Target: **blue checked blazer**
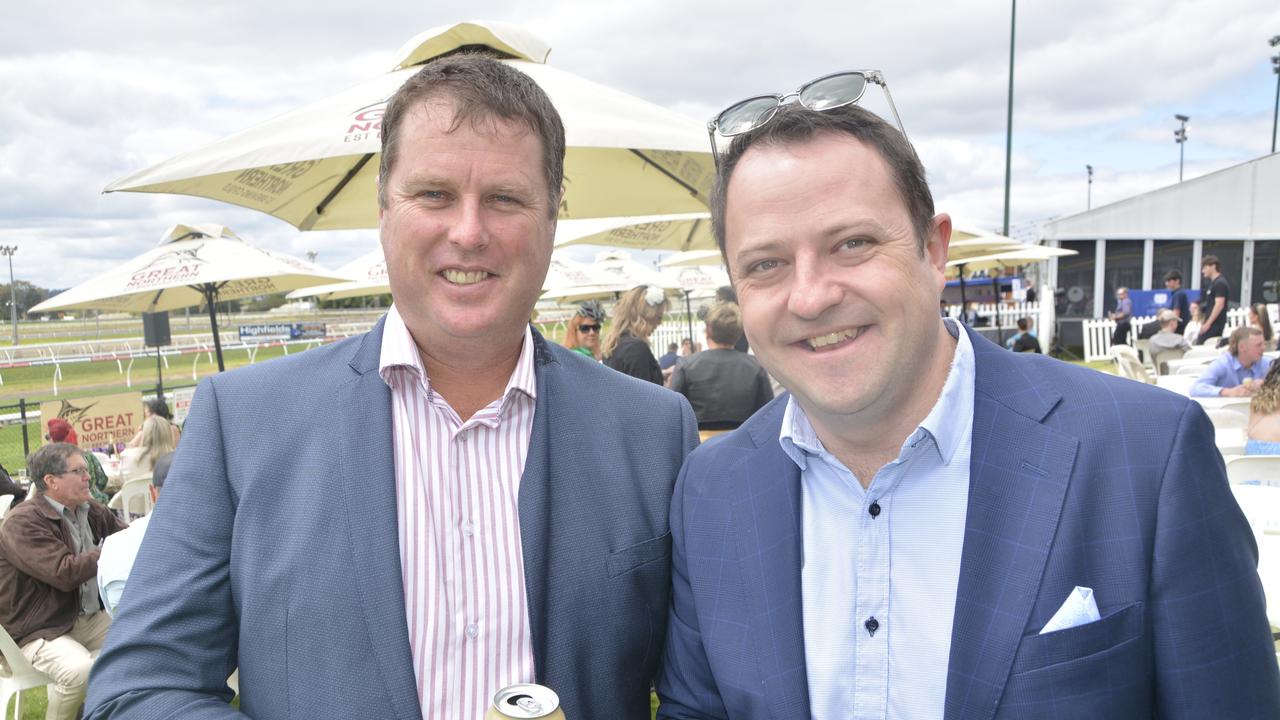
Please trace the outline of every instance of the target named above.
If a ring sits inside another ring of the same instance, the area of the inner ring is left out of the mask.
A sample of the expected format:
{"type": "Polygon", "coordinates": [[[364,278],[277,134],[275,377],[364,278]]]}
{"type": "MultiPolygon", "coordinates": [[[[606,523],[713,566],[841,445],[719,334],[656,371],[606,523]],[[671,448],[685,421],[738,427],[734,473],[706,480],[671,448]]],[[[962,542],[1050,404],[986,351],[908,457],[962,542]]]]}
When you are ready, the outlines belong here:
{"type": "MultiPolygon", "coordinates": [[[[383,323],[364,336],[213,377],[198,388],[184,435],[107,640],[90,678],[86,718],[201,718],[418,720],[422,718],[411,659],[398,540],[390,390],[378,373],[383,323]],[[225,679],[239,666],[240,712],[231,707],[225,679]]],[[[670,539],[667,516],[672,488],[682,460],[697,443],[696,420],[683,396],[620,374],[547,341],[534,332],[536,401],[532,436],[517,499],[536,679],[558,692],[568,718],[591,718],[595,708],[610,708],[609,717],[649,720],[649,687],[658,667],[668,614],[670,539]]]]}
{"type": "MultiPolygon", "coordinates": [[[[1004,718],[1280,718],[1280,680],[1256,566],[1257,546],[1228,486],[1210,422],[1197,403],[1167,392],[1037,355],[1008,353],[970,331],[977,365],[968,508],[946,686],[945,720],[1004,718]],[[1076,585],[1094,588],[1100,621],[1044,635],[1038,633],[1076,585]]],[[[672,501],[673,603],[659,692],[662,718],[798,719],[810,717],[802,630],[800,474],[777,442],[786,396],[764,408],[738,430],[706,444],[687,458],[672,501]]]]}

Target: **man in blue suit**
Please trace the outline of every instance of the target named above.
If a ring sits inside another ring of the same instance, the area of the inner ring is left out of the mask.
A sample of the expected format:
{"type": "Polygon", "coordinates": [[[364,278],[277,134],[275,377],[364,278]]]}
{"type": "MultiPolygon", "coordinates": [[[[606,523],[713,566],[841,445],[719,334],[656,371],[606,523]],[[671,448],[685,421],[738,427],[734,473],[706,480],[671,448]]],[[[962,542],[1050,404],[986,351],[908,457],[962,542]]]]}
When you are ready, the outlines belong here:
{"type": "Polygon", "coordinates": [[[731,107],[714,127],[738,135],[720,159],[713,209],[715,229],[740,302],[750,344],[768,371],[791,391],[687,458],[672,501],[673,603],[659,693],[661,718],[799,719],[858,718],[1273,718],[1280,715],[1280,686],[1251,533],[1230,491],[1205,413],[1186,398],[1040,356],[1008,353],[937,312],[951,227],[947,215],[936,215],[920,162],[902,133],[854,104],[859,76],[819,80],[773,114],[752,114],[768,103],[731,107]]]}
{"type": "Polygon", "coordinates": [[[681,396],[621,375],[545,340],[527,323],[549,264],[562,181],[564,130],[550,101],[527,76],[494,60],[461,55],[431,63],[399,90],[384,115],[379,220],[395,307],[364,336],[213,378],[199,386],[179,449],[120,606],[115,626],[91,679],[88,718],[396,718],[479,718],[501,686],[536,681],[557,691],[567,717],[648,718],[650,687],[665,639],[670,567],[669,499],[679,465],[698,440],[693,413],[681,396]],[[240,702],[235,710],[225,681],[238,666],[240,702]]]}

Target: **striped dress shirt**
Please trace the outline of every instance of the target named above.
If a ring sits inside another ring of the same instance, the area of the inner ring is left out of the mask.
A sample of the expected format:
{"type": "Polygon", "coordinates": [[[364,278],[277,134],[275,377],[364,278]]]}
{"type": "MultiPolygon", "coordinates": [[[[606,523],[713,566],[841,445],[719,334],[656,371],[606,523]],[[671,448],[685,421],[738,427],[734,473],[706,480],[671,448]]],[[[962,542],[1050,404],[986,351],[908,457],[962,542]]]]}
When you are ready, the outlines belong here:
{"type": "Polygon", "coordinates": [[[531,437],[536,395],[531,332],[526,328],[520,358],[503,394],[464,422],[432,387],[415,342],[394,305],[387,317],[381,350],[379,374],[392,390],[394,463],[397,489],[397,516],[408,631],[423,718],[432,719],[481,718],[496,691],[506,686],[535,680],[518,517],[518,489],[531,437]]]}

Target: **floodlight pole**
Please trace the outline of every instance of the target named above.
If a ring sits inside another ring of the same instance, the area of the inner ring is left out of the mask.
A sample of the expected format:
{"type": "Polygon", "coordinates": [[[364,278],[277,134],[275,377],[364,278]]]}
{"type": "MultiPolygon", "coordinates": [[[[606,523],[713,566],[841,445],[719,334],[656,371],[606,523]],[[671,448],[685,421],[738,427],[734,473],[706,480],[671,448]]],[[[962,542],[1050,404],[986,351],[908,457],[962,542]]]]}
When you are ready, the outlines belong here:
{"type": "Polygon", "coordinates": [[[1087,173],[1087,210],[1091,208],[1091,189],[1093,178],[1093,169],[1091,165],[1086,165],[1087,173]]]}
{"type": "Polygon", "coordinates": [[[1174,131],[1175,141],[1179,146],[1180,151],[1179,170],[1179,183],[1183,182],[1183,170],[1185,143],[1188,139],[1187,132],[1187,124],[1190,118],[1186,115],[1176,114],[1175,117],[1180,123],[1180,128],[1174,131]]]}
{"type": "Polygon", "coordinates": [[[10,297],[11,317],[13,332],[12,342],[15,347],[19,344],[17,311],[16,304],[16,290],[13,269],[13,264],[12,259],[17,249],[17,245],[2,245],[0,248],[0,253],[8,257],[10,280],[10,297]]]}
{"type": "Polygon", "coordinates": [[[1013,101],[1014,73],[1014,55],[1016,31],[1016,0],[1011,0],[1011,20],[1010,43],[1009,75],[1007,109],[1006,156],[1004,199],[1003,234],[1007,238],[1009,234],[1010,202],[1011,170],[1012,105],[1013,101]]]}
{"type": "MultiPolygon", "coordinates": [[[[1271,57],[1272,67],[1277,79],[1275,107],[1273,111],[1273,128],[1271,146],[1271,153],[1276,153],[1277,135],[1277,123],[1280,118],[1280,54],[1271,57]]],[[[1280,34],[1270,38],[1269,43],[1272,48],[1280,46],[1280,34]]]]}

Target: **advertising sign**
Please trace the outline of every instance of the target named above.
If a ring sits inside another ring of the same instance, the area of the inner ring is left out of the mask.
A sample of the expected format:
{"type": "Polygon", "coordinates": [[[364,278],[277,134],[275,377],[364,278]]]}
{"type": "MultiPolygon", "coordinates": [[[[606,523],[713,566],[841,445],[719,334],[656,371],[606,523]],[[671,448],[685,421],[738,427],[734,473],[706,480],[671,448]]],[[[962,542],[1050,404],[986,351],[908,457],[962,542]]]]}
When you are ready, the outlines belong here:
{"type": "Polygon", "coordinates": [[[49,419],[60,418],[70,423],[77,436],[78,446],[85,450],[129,441],[142,425],[141,392],[128,392],[117,394],[77,398],[72,400],[59,400],[41,403],[40,409],[41,413],[42,437],[47,434],[49,419]]]}
{"type": "Polygon", "coordinates": [[[243,325],[238,326],[240,341],[247,342],[317,339],[326,337],[326,328],[324,323],[269,323],[267,324],[243,325]]]}
{"type": "Polygon", "coordinates": [[[169,402],[174,424],[181,426],[185,420],[189,412],[192,399],[195,391],[194,387],[173,390],[169,394],[169,402]]]}

